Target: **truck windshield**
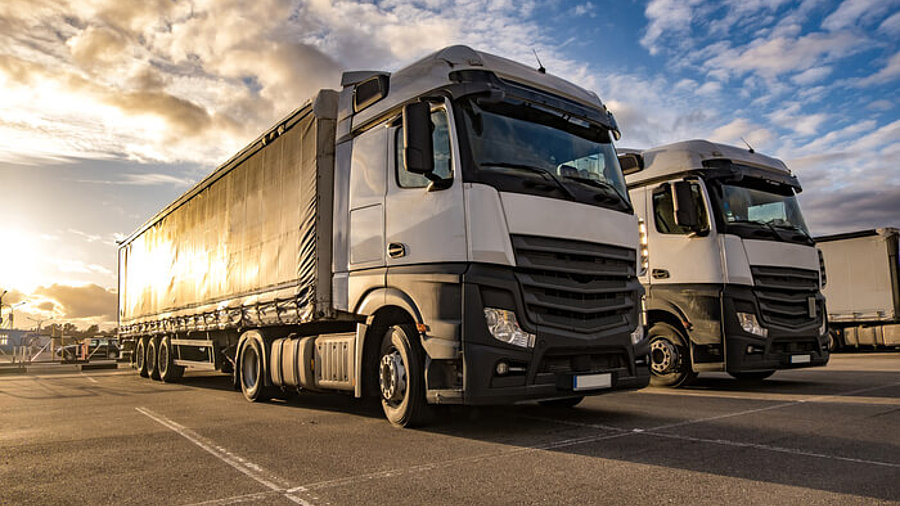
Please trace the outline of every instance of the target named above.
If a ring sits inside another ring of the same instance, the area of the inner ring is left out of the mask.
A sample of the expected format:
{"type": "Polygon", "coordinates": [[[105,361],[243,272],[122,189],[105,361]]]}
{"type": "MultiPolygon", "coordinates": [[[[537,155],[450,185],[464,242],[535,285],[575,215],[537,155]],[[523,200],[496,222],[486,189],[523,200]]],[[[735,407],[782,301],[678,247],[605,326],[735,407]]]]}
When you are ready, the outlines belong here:
{"type": "Polygon", "coordinates": [[[614,147],[607,129],[532,104],[508,101],[480,105],[473,100],[463,100],[462,107],[467,139],[472,160],[469,180],[488,183],[502,191],[537,194],[630,211],[631,207],[614,147]]]}
{"type": "Polygon", "coordinates": [[[748,237],[748,233],[740,233],[740,228],[749,229],[749,236],[770,236],[778,240],[808,243],[812,242],[797,201],[792,189],[788,186],[771,184],[745,179],[741,184],[725,183],[720,184],[719,198],[720,202],[719,210],[721,221],[732,232],[748,237]]]}

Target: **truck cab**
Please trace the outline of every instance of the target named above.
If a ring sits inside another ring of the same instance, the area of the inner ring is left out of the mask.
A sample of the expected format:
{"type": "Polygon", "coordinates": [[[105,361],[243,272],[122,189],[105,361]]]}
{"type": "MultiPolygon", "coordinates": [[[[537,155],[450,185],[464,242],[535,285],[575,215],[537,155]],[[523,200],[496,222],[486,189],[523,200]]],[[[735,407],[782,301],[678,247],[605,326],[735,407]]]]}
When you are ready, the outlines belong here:
{"type": "Polygon", "coordinates": [[[806,226],[796,198],[802,187],[782,161],[746,149],[700,140],[691,140],[644,150],[619,150],[634,210],[641,219],[642,241],[649,255],[641,281],[645,287],[653,384],[675,386],[687,384],[703,371],[724,371],[739,379],[763,379],[779,369],[825,365],[829,359],[825,300],[822,294],[822,259],[806,226]]]}

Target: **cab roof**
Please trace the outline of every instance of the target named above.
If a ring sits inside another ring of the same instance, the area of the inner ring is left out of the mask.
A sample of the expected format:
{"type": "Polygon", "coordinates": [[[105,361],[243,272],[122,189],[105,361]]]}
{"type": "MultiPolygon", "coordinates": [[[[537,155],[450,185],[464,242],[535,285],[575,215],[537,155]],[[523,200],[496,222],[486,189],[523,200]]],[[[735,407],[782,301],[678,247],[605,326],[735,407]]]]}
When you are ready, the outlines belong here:
{"type": "Polygon", "coordinates": [[[782,176],[792,176],[791,172],[781,160],[743,148],[704,140],[688,140],[643,150],[623,149],[619,153],[637,153],[643,157],[643,170],[626,176],[626,181],[629,186],[638,186],[643,182],[662,180],[667,176],[692,171],[710,170],[704,163],[714,160],[728,160],[735,164],[753,167],[782,176]]]}

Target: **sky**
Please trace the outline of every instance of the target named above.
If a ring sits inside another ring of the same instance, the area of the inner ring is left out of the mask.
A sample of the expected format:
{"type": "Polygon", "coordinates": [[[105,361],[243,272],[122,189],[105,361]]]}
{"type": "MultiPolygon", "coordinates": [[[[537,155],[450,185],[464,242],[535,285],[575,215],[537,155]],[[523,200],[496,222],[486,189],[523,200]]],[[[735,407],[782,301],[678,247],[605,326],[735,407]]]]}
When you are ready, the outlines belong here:
{"type": "Polygon", "coordinates": [[[338,88],[341,72],[349,70],[395,70],[442,47],[461,43],[535,66],[534,50],[548,71],[595,91],[615,114],[623,134],[619,147],[644,148],[697,137],[741,146],[744,138],[758,151],[784,159],[805,188],[799,199],[813,235],[900,225],[900,91],[900,0],[612,0],[604,1],[422,0],[416,1],[240,0],[3,0],[0,4],[0,292],[9,291],[3,299],[4,327],[13,303],[17,328],[34,327],[34,320],[115,326],[116,243],[320,88],[338,88]]]}

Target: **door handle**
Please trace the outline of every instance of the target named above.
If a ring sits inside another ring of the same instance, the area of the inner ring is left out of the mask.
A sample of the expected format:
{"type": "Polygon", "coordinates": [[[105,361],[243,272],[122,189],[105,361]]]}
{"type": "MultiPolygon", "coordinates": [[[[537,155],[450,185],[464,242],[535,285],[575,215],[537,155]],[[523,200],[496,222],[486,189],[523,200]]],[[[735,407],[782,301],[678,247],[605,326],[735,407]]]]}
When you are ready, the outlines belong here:
{"type": "Polygon", "coordinates": [[[387,251],[389,256],[392,258],[400,258],[406,255],[406,249],[404,244],[392,242],[393,243],[389,243],[387,251]]]}
{"type": "Polygon", "coordinates": [[[671,276],[670,275],[669,271],[665,269],[652,269],[651,274],[653,278],[658,279],[667,279],[671,276]]]}

